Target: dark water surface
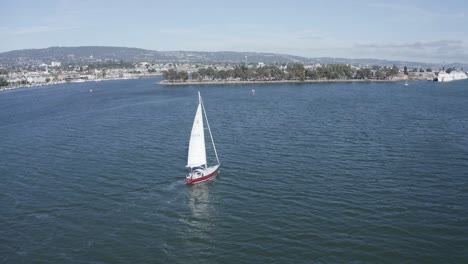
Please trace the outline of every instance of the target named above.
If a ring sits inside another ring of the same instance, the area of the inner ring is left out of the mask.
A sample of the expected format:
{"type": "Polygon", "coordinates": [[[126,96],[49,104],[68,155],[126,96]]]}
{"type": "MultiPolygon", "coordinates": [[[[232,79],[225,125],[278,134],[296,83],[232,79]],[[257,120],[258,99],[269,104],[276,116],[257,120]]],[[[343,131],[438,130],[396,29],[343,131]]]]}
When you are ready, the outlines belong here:
{"type": "Polygon", "coordinates": [[[446,83],[416,82],[407,87],[400,83],[348,83],[165,87],[153,84],[160,79],[132,80],[69,84],[18,90],[0,93],[0,262],[9,263],[267,263],[412,262],[457,263],[468,262],[468,81],[446,83]],[[222,164],[221,175],[214,181],[193,188],[183,184],[189,135],[196,107],[196,90],[201,91],[222,164]],[[249,92],[256,88],[255,97],[249,92]]]}

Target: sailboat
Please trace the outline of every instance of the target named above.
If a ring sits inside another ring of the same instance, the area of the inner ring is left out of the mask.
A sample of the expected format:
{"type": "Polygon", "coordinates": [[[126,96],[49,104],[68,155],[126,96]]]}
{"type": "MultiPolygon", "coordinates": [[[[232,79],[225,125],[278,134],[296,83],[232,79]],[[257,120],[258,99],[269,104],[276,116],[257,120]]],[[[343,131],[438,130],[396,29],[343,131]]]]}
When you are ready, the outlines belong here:
{"type": "Polygon", "coordinates": [[[188,154],[188,158],[186,167],[188,168],[188,173],[185,180],[186,184],[195,184],[214,178],[219,172],[220,164],[213,138],[200,92],[198,92],[198,105],[193,124],[191,132],[188,154]],[[206,155],[205,137],[204,130],[205,130],[204,126],[203,117],[205,118],[211,141],[216,158],[217,163],[214,165],[208,166],[206,155]]]}
{"type": "Polygon", "coordinates": [[[407,86],[409,86],[408,82],[406,81],[404,85],[407,86]]]}

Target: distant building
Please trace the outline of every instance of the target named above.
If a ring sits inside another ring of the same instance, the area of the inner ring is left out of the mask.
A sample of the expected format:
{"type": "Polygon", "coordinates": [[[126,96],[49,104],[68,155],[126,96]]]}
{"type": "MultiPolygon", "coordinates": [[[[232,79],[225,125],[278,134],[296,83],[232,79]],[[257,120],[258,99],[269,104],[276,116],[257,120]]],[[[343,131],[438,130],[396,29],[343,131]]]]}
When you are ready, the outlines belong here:
{"type": "Polygon", "coordinates": [[[434,72],[410,72],[409,71],[408,76],[410,79],[421,80],[432,80],[437,77],[436,76],[434,72]]]}
{"type": "Polygon", "coordinates": [[[89,80],[94,80],[96,79],[96,75],[92,74],[83,74],[85,75],[80,75],[79,79],[80,77],[80,79],[89,80]]]}
{"type": "Polygon", "coordinates": [[[80,74],[76,72],[63,72],[59,74],[58,74],[57,78],[59,79],[57,80],[69,80],[78,79],[80,78],[80,74]]]}
{"type": "Polygon", "coordinates": [[[406,80],[408,79],[408,75],[407,75],[403,73],[399,73],[395,75],[389,77],[389,79],[400,80],[406,80]]]}
{"type": "Polygon", "coordinates": [[[61,66],[61,62],[56,61],[52,61],[51,63],[51,67],[60,67],[61,66]]]}

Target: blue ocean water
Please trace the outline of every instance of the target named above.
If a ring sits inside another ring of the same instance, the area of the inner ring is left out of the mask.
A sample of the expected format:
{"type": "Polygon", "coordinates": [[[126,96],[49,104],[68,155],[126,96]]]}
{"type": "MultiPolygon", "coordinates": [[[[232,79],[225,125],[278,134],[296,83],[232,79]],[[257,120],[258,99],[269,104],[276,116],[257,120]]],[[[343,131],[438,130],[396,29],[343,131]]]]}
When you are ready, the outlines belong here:
{"type": "Polygon", "coordinates": [[[21,89],[0,93],[0,262],[5,263],[279,263],[341,263],[345,262],[402,263],[462,263],[468,261],[468,81],[446,83],[414,82],[407,87],[400,83],[330,83],[168,87],[156,85],[160,78],[80,83],[21,89]],[[201,92],[222,165],[220,175],[213,181],[197,186],[186,186],[184,182],[188,143],[197,101],[197,91],[201,92]]]}

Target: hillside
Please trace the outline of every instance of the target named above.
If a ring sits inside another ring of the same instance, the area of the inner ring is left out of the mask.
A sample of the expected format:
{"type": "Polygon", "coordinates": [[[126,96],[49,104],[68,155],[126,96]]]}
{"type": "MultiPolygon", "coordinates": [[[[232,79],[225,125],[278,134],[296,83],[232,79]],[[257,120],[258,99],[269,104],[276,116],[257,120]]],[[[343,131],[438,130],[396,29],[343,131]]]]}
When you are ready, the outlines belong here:
{"type": "MultiPolygon", "coordinates": [[[[334,58],[309,58],[283,54],[267,53],[245,52],[222,51],[214,52],[188,51],[159,51],[136,48],[101,46],[83,46],[81,47],[52,47],[41,49],[31,49],[17,50],[0,53],[0,65],[8,66],[19,65],[35,65],[43,63],[49,64],[52,61],[59,61],[63,63],[86,63],[110,60],[121,60],[129,62],[151,61],[160,62],[183,62],[200,63],[219,62],[240,63],[245,61],[246,57],[248,62],[281,63],[301,62],[302,63],[337,63],[371,65],[396,65],[400,67],[406,66],[411,67],[422,67],[441,66],[432,64],[415,62],[382,60],[372,59],[356,59],[334,58]]],[[[452,64],[458,67],[464,67],[468,68],[466,64],[452,64]]],[[[446,65],[448,68],[452,65],[446,65]]]]}

